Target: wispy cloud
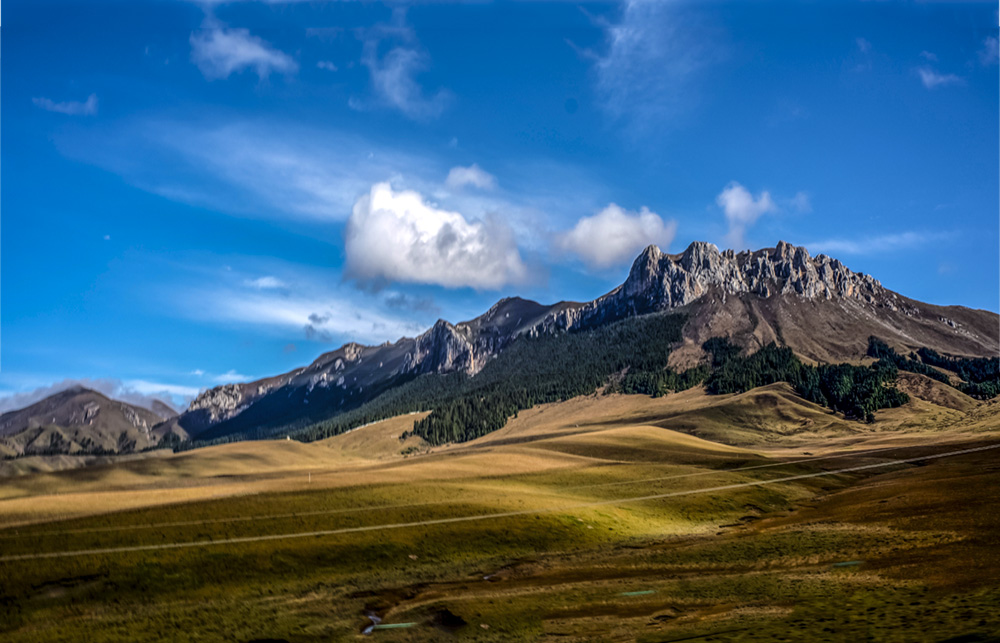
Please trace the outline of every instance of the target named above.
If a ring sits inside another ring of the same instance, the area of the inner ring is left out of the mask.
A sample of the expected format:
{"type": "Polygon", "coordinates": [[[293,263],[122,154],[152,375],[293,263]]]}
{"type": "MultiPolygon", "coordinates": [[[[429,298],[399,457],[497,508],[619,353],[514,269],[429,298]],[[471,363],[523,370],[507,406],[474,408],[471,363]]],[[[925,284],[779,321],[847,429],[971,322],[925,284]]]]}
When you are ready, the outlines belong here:
{"type": "Polygon", "coordinates": [[[242,374],[230,368],[227,372],[211,374],[201,369],[196,369],[188,374],[192,375],[214,384],[224,384],[250,381],[257,378],[253,376],[242,374]]]}
{"type": "Polygon", "coordinates": [[[322,60],[317,62],[317,68],[333,72],[339,71],[337,65],[330,61],[322,60]]]}
{"type": "Polygon", "coordinates": [[[292,74],[298,70],[298,65],[291,57],[258,37],[250,34],[249,30],[238,28],[207,27],[199,31],[192,33],[189,40],[192,48],[191,59],[207,79],[211,80],[228,78],[232,74],[251,68],[261,80],[266,79],[273,72],[292,74]]]}
{"type": "Polygon", "coordinates": [[[415,296],[400,292],[386,292],[384,299],[385,305],[390,309],[438,314],[440,311],[440,307],[436,305],[433,298],[429,297],[415,296]]]}
{"type": "Polygon", "coordinates": [[[650,244],[655,244],[665,251],[674,239],[677,225],[675,220],[665,221],[657,214],[644,207],[638,212],[629,212],[612,203],[595,215],[581,218],[572,229],[556,236],[556,247],[579,257],[591,268],[606,268],[632,260],[641,249],[650,244]]]}
{"type": "MultiPolygon", "coordinates": [[[[144,284],[143,290],[150,306],[154,304],[175,317],[224,328],[250,330],[262,337],[270,337],[282,345],[302,339],[327,343],[354,341],[375,344],[421,333],[433,321],[435,312],[415,304],[405,309],[385,300],[390,292],[413,303],[419,298],[397,287],[382,297],[343,281],[341,271],[326,266],[320,267],[252,256],[226,256],[224,265],[218,257],[202,253],[196,253],[179,258],[146,258],[146,261],[163,261],[163,272],[172,274],[168,281],[144,284]],[[248,276],[257,274],[279,275],[286,289],[248,287],[248,276]]],[[[200,371],[197,382],[209,383],[234,377],[208,368],[200,371]]]]}
{"type": "Polygon", "coordinates": [[[941,239],[945,235],[911,231],[900,233],[896,233],[856,239],[830,239],[803,244],[811,251],[817,253],[863,255],[878,254],[915,248],[941,239]]]}
{"type": "Polygon", "coordinates": [[[259,290],[276,290],[287,289],[288,285],[283,281],[273,276],[265,276],[257,278],[245,280],[245,284],[250,287],[259,290]]]}
{"type": "Polygon", "coordinates": [[[990,36],[984,40],[978,53],[981,64],[985,66],[994,65],[1000,63],[1000,42],[997,37],[990,36]]]}
{"type": "Polygon", "coordinates": [[[735,249],[743,249],[745,242],[745,232],[751,226],[764,214],[776,211],[777,208],[768,191],[761,192],[756,198],[740,183],[733,181],[725,187],[716,199],[717,205],[722,208],[729,228],[727,239],[729,246],[735,249]]]}
{"type": "MultiPolygon", "coordinates": [[[[190,386],[151,381],[139,379],[135,379],[124,382],[125,389],[131,389],[144,396],[154,398],[161,396],[170,396],[187,400],[188,402],[200,392],[200,389],[190,386]]],[[[124,397],[117,398],[128,401],[127,392],[124,397]]]]}
{"type": "Polygon", "coordinates": [[[472,186],[481,189],[488,190],[496,188],[497,184],[496,178],[492,175],[484,170],[475,163],[468,167],[457,166],[452,168],[449,172],[446,181],[447,186],[454,189],[459,189],[465,186],[472,186]]]}
{"type": "Polygon", "coordinates": [[[598,91],[608,112],[615,117],[626,118],[633,124],[641,128],[668,121],[691,102],[694,89],[693,78],[696,72],[722,57],[722,47],[719,35],[710,31],[695,15],[676,3],[654,0],[628,0],[623,3],[619,22],[595,21],[605,28],[606,50],[594,60],[598,91]]]}
{"type": "Polygon", "coordinates": [[[471,221],[461,214],[436,207],[415,191],[396,191],[387,183],[378,183],[356,203],[345,233],[346,266],[349,276],[361,282],[376,285],[395,282],[434,284],[452,288],[467,286],[479,289],[492,289],[524,280],[528,274],[509,228],[498,220],[471,221]]]}
{"type": "Polygon", "coordinates": [[[80,133],[56,139],[63,154],[96,164],[117,173],[136,186],[173,200],[234,214],[333,221],[346,220],[357,197],[367,191],[373,183],[402,174],[412,177],[444,171],[421,158],[379,147],[353,134],[334,130],[320,130],[287,123],[210,120],[185,123],[156,119],[119,123],[112,129],[80,133]]]}
{"type": "MultiPolygon", "coordinates": [[[[500,217],[514,234],[518,245],[532,252],[544,253],[552,233],[573,224],[582,212],[592,212],[612,199],[601,178],[574,166],[541,158],[519,159],[505,164],[499,180],[475,165],[460,169],[467,170],[459,182],[475,181],[491,189],[457,189],[446,184],[450,168],[440,148],[422,155],[389,148],[356,134],[335,129],[309,127],[281,121],[236,121],[209,114],[199,121],[180,122],[169,119],[145,117],[97,128],[59,133],[54,139],[63,155],[103,167],[122,176],[130,184],[172,200],[238,216],[272,219],[338,223],[348,219],[358,198],[369,193],[373,185],[388,181],[397,190],[416,190],[445,210],[461,212],[467,219],[486,220],[500,217]]],[[[254,280],[261,274],[247,275],[254,280]]]]}
{"type": "Polygon", "coordinates": [[[36,97],[31,100],[35,105],[47,111],[69,115],[96,115],[98,108],[98,99],[96,94],[90,94],[86,101],[76,101],[56,102],[48,98],[42,97],[36,97]]]}
{"type": "Polygon", "coordinates": [[[421,332],[424,328],[412,319],[387,315],[374,309],[356,297],[350,297],[344,292],[321,294],[295,294],[286,297],[264,292],[251,295],[221,288],[184,293],[184,300],[208,303],[212,301],[212,307],[185,313],[201,320],[270,328],[279,336],[304,338],[315,341],[360,341],[374,344],[421,332]]]}
{"type": "Polygon", "coordinates": [[[812,212],[812,206],[809,194],[803,191],[799,191],[794,197],[785,201],[784,204],[789,210],[802,214],[806,214],[812,212]]]}
{"type": "Polygon", "coordinates": [[[252,376],[241,374],[232,369],[231,369],[225,373],[220,374],[213,377],[214,382],[221,384],[243,382],[250,381],[254,379],[252,376]]]}
{"type": "MultiPolygon", "coordinates": [[[[379,103],[398,110],[413,120],[427,120],[439,116],[450,102],[451,93],[444,89],[440,89],[428,96],[416,79],[417,74],[427,69],[430,64],[430,57],[419,45],[414,32],[405,22],[405,9],[396,8],[390,23],[377,25],[363,32],[363,50],[361,62],[369,71],[373,91],[379,103]],[[388,48],[382,53],[383,46],[388,48]]],[[[366,104],[355,97],[350,104],[354,109],[366,109],[366,104]]]]}
{"type": "Polygon", "coordinates": [[[941,74],[928,67],[923,67],[916,70],[921,80],[926,89],[935,89],[941,87],[964,84],[964,80],[960,77],[954,74],[941,74]]]}

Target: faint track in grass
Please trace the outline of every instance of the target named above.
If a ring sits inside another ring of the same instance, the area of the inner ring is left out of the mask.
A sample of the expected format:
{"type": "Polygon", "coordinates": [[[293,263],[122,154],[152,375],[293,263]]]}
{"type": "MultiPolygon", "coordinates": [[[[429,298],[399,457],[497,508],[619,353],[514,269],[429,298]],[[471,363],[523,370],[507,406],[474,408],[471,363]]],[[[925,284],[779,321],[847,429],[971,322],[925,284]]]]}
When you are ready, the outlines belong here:
{"type": "Polygon", "coordinates": [[[968,454],[1000,448],[1000,443],[941,453],[844,468],[830,471],[824,471],[767,480],[737,483],[706,488],[624,498],[587,502],[542,509],[522,510],[399,523],[384,524],[305,532],[242,537],[213,540],[68,551],[50,552],[4,556],[0,557],[0,562],[10,562],[43,559],[149,551],[156,551],[283,540],[348,534],[481,521],[521,516],[561,512],[595,507],[617,505],[760,486],[843,474],[968,454]]]}
{"type": "Polygon", "coordinates": [[[857,457],[923,446],[921,445],[912,445],[908,446],[895,446],[869,450],[841,453],[833,455],[813,457],[779,462],[772,462],[729,469],[713,469],[689,473],[658,477],[570,486],[563,489],[570,490],[606,487],[685,478],[716,474],[720,474],[786,466],[819,461],[857,457]]]}
{"type": "MultiPolygon", "coordinates": [[[[345,508],[340,509],[245,516],[237,516],[224,518],[99,527],[41,531],[29,531],[24,534],[0,533],[0,539],[5,539],[72,534],[121,532],[125,531],[259,521],[343,514],[386,509],[400,509],[451,504],[458,504],[453,500],[345,508]]],[[[907,447],[894,446],[876,449],[754,465],[729,469],[712,469],[684,474],[601,483],[597,483],[559,487],[560,491],[570,491],[678,479],[717,474],[719,475],[753,470],[786,466],[818,461],[856,457],[902,449],[907,447]]],[[[671,463],[669,466],[685,466],[671,463]]]]}
{"type": "Polygon", "coordinates": [[[113,526],[107,527],[80,528],[34,532],[28,532],[24,534],[0,534],[0,538],[17,538],[71,534],[98,533],[203,525],[258,521],[341,514],[388,509],[407,508],[448,504],[457,504],[452,500],[429,502],[357,507],[329,510],[322,510],[277,514],[271,514],[173,522],[113,526]]]}

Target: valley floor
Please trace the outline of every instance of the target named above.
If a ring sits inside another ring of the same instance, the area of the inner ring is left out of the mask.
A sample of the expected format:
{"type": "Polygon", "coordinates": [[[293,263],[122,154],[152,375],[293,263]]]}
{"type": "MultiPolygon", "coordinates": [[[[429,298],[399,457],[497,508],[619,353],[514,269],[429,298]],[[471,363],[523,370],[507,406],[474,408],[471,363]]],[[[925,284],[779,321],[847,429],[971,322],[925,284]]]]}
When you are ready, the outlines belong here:
{"type": "Polygon", "coordinates": [[[739,641],[768,640],[988,641],[1000,636],[1000,550],[1000,405],[946,395],[927,380],[907,383],[921,395],[902,408],[881,412],[874,426],[845,421],[775,385],[740,395],[711,397],[698,390],[656,399],[634,396],[584,397],[523,412],[503,429],[468,444],[432,448],[416,439],[397,439],[418,416],[403,416],[314,444],[281,441],[242,443],[60,472],[40,472],[0,479],[0,638],[11,641],[83,640],[298,641],[366,640],[366,635],[381,640],[739,641]]]}

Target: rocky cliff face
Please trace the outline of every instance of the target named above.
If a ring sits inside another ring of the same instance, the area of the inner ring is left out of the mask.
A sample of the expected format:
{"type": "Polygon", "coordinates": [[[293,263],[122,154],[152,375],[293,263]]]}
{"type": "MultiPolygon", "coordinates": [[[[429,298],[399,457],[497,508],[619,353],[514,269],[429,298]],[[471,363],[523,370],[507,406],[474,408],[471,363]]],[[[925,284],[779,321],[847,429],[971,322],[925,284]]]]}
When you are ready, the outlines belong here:
{"type": "Polygon", "coordinates": [[[620,293],[626,298],[645,299],[652,306],[669,308],[687,304],[705,295],[712,286],[729,294],[750,293],[765,297],[777,294],[788,294],[809,298],[852,298],[871,303],[879,303],[887,298],[887,292],[878,281],[867,275],[851,271],[839,261],[823,255],[812,259],[806,249],[781,242],[775,248],[736,254],[731,249],[721,253],[713,244],[695,242],[679,255],[666,255],[654,246],[649,246],[636,261],[620,293]]]}
{"type": "Polygon", "coordinates": [[[442,373],[456,371],[471,373],[476,371],[476,355],[473,349],[471,333],[468,328],[458,328],[444,320],[438,320],[432,328],[416,338],[413,350],[406,356],[403,368],[403,372],[420,374],[427,373],[442,373]]]}
{"type": "Polygon", "coordinates": [[[761,345],[771,340],[790,346],[806,357],[822,361],[860,357],[869,333],[896,340],[903,345],[926,346],[946,353],[985,354],[997,347],[997,315],[955,307],[947,309],[911,301],[885,288],[874,277],[852,271],[836,259],[823,255],[811,257],[806,249],[780,241],[776,247],[750,252],[721,251],[710,243],[694,242],[681,254],[667,254],[650,245],[634,262],[625,283],[609,293],[588,303],[563,302],[549,306],[517,298],[504,298],[479,318],[454,325],[442,319],[420,336],[372,347],[351,343],[323,355],[306,368],[256,382],[221,386],[201,394],[172,425],[192,436],[221,423],[267,423],[269,417],[289,417],[288,405],[301,404],[303,417],[317,418],[360,403],[399,379],[427,373],[461,372],[473,375],[517,337],[591,328],[631,316],[683,308],[691,317],[685,332],[694,347],[708,336],[726,335],[761,345]]]}
{"type": "Polygon", "coordinates": [[[207,390],[198,395],[189,407],[190,411],[205,411],[209,420],[213,422],[228,418],[236,414],[241,409],[243,401],[243,392],[239,384],[228,384],[207,390]]]}
{"type": "Polygon", "coordinates": [[[481,316],[473,320],[453,325],[441,319],[429,330],[415,339],[413,348],[404,361],[402,372],[418,374],[429,373],[442,373],[458,371],[473,375],[519,335],[529,330],[548,314],[552,308],[519,298],[506,298],[501,300],[481,316]]]}
{"type": "Polygon", "coordinates": [[[709,294],[754,295],[762,298],[783,295],[812,300],[848,299],[893,310],[906,306],[903,299],[882,287],[880,282],[868,275],[851,271],[838,260],[822,255],[812,258],[806,249],[781,242],[774,248],[749,252],[719,251],[715,245],[703,242],[693,242],[682,254],[670,255],[651,245],[636,259],[624,284],[607,295],[582,305],[564,308],[545,318],[532,332],[536,334],[597,325],[632,315],[668,310],[689,305],[709,294]]]}

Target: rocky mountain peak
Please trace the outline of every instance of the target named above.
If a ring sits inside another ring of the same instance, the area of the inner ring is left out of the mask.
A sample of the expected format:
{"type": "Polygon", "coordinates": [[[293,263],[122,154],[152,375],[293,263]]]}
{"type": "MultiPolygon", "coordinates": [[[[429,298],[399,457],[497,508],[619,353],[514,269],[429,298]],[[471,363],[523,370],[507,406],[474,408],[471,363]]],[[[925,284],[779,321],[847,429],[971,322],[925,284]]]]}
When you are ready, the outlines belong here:
{"type": "Polygon", "coordinates": [[[736,254],[733,250],[720,251],[713,243],[694,242],[678,255],[666,255],[654,246],[648,247],[636,260],[625,283],[618,296],[634,299],[643,308],[665,309],[685,305],[703,296],[713,288],[728,294],[750,293],[766,297],[776,294],[789,294],[809,298],[851,298],[879,304],[892,305],[880,283],[869,276],[849,270],[840,262],[823,255],[813,258],[805,248],[780,241],[774,248],[736,254]]]}
{"type": "Polygon", "coordinates": [[[633,263],[628,277],[623,285],[623,289],[630,294],[635,294],[643,290],[656,279],[660,271],[661,262],[665,254],[655,245],[648,245],[633,263]]]}
{"type": "Polygon", "coordinates": [[[791,244],[782,240],[779,240],[771,256],[776,260],[790,260],[800,249],[808,258],[808,254],[805,248],[798,248],[791,244]]]}
{"type": "Polygon", "coordinates": [[[416,338],[412,352],[406,359],[404,370],[417,373],[442,372],[461,370],[468,372],[475,372],[475,361],[468,341],[452,324],[440,318],[431,329],[416,338]]]}
{"type": "Polygon", "coordinates": [[[691,243],[685,251],[680,255],[680,264],[688,271],[706,270],[711,271],[720,265],[723,260],[722,255],[717,247],[712,243],[695,241],[691,243]]]}

